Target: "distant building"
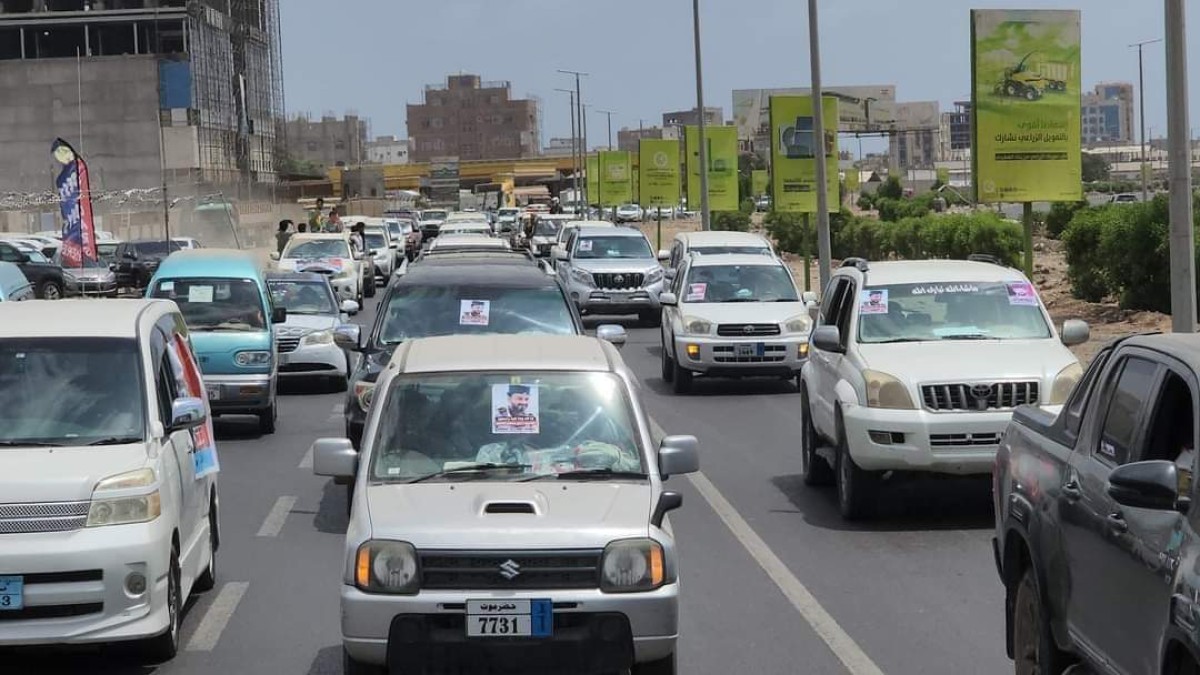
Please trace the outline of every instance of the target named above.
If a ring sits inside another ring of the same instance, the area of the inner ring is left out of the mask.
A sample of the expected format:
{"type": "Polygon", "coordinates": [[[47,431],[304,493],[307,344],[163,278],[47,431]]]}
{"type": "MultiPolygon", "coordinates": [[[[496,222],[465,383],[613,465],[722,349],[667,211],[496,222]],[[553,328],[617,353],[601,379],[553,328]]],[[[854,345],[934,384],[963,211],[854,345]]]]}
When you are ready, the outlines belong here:
{"type": "Polygon", "coordinates": [[[460,161],[481,160],[517,159],[538,156],[540,149],[540,114],[538,101],[534,99],[512,99],[510,82],[483,82],[478,74],[449,75],[446,85],[429,85],[424,90],[424,103],[407,105],[407,122],[412,162],[426,162],[435,157],[457,157],[460,161]]]}
{"type": "Polygon", "coordinates": [[[633,152],[637,152],[639,148],[639,143],[641,139],[664,139],[663,128],[659,127],[649,127],[636,129],[622,128],[618,133],[618,150],[633,152]]]}
{"type": "Polygon", "coordinates": [[[1093,93],[1083,94],[1081,104],[1083,142],[1085,146],[1128,144],[1134,141],[1134,86],[1129,83],[1102,83],[1095,86],[1093,93]]]}
{"type": "Polygon", "coordinates": [[[896,131],[889,136],[889,154],[896,167],[902,170],[917,169],[932,169],[937,158],[940,120],[939,105],[936,101],[897,103],[895,107],[896,131]]]}
{"type": "Polygon", "coordinates": [[[313,162],[323,167],[360,165],[366,161],[367,123],[356,115],[347,115],[343,118],[324,116],[317,122],[302,114],[288,121],[286,125],[290,156],[294,160],[313,162]]]}
{"type": "Polygon", "coordinates": [[[965,101],[954,102],[955,111],[941,113],[940,124],[938,160],[945,162],[964,161],[964,158],[969,158],[972,145],[972,103],[965,101]]]}
{"type": "MultiPolygon", "coordinates": [[[[698,126],[700,118],[696,107],[689,110],[662,113],[662,127],[681,126],[698,126]]],[[[723,109],[719,107],[709,107],[705,106],[705,125],[710,126],[721,126],[725,125],[723,109]]]]}
{"type": "Polygon", "coordinates": [[[407,164],[409,160],[409,143],[407,139],[402,139],[393,135],[380,136],[366,144],[366,162],[372,164],[407,164]]]}
{"type": "Polygon", "coordinates": [[[570,156],[575,148],[572,138],[551,138],[546,146],[542,151],[542,155],[548,157],[557,157],[570,156]]]}

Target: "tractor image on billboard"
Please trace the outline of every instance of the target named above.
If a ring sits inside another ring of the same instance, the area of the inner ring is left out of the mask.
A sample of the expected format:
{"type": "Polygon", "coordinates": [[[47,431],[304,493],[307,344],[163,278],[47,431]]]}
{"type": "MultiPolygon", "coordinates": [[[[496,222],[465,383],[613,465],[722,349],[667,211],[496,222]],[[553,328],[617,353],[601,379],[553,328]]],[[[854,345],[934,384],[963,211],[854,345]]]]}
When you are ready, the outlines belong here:
{"type": "Polygon", "coordinates": [[[1066,90],[1066,83],[1064,79],[1057,79],[1049,77],[1038,70],[1030,67],[1027,63],[1034,52],[1029,52],[1017,65],[1005,69],[1003,79],[995,85],[995,94],[1013,98],[1022,98],[1029,101],[1039,100],[1046,91],[1061,92],[1066,90]]]}

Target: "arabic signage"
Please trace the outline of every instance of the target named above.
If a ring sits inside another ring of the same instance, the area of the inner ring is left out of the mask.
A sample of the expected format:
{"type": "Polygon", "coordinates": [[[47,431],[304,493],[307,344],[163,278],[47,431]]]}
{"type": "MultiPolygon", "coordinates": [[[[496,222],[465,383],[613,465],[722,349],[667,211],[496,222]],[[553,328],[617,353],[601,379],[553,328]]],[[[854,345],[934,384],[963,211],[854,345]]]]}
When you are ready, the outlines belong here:
{"type": "Polygon", "coordinates": [[[57,138],[52,147],[52,156],[60,168],[55,181],[63,221],[61,255],[63,266],[69,268],[82,268],[85,261],[96,261],[98,257],[95,238],[95,231],[91,200],[90,179],[86,163],[67,142],[57,138]]]}
{"type": "Polygon", "coordinates": [[[1082,199],[1080,95],[1081,85],[1080,11],[1074,10],[972,10],[972,100],[975,119],[972,157],[977,200],[984,203],[1050,201],[1076,201],[1082,199]]]}
{"type": "MultiPolygon", "coordinates": [[[[718,126],[705,128],[707,146],[706,153],[708,177],[709,207],[711,212],[738,211],[739,204],[737,128],[732,126],[718,126]]],[[[695,209],[701,202],[699,126],[686,126],[686,135],[688,182],[688,205],[695,209]]]]}
{"type": "Polygon", "coordinates": [[[641,139],[639,147],[640,161],[640,202],[642,206],[675,206],[679,204],[681,196],[681,180],[679,158],[679,140],[641,139]]]}
{"type": "Polygon", "coordinates": [[[461,186],[459,161],[458,157],[437,157],[431,159],[429,184],[430,190],[430,198],[433,203],[441,205],[458,205],[461,186]]]}
{"type": "MultiPolygon", "coordinates": [[[[795,213],[816,213],[818,204],[817,163],[816,159],[817,141],[813,120],[813,99],[809,96],[774,96],[770,99],[772,188],[772,206],[775,211],[795,213]]],[[[838,136],[836,128],[827,125],[824,130],[826,161],[826,184],[829,212],[840,211],[838,176],[838,136]]],[[[823,108],[824,120],[836,119],[838,102],[834,97],[825,97],[823,108]]]]}
{"type": "Polygon", "coordinates": [[[616,206],[631,202],[633,198],[632,181],[632,165],[631,154],[627,151],[606,151],[598,153],[599,173],[597,202],[602,206],[616,206]]]}

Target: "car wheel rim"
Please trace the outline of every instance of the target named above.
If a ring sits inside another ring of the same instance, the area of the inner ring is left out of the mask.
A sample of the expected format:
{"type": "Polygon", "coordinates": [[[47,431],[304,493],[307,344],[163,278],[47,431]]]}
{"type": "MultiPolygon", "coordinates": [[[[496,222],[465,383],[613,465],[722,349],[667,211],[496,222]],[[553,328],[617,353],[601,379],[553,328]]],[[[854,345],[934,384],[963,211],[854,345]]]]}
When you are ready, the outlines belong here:
{"type": "Polygon", "coordinates": [[[53,300],[59,299],[59,292],[56,286],[51,285],[46,288],[45,293],[46,299],[53,300]]]}
{"type": "Polygon", "coordinates": [[[171,642],[176,644],[178,640],[179,609],[180,603],[178,584],[178,571],[177,564],[173,565],[169,576],[168,589],[168,601],[169,623],[168,629],[171,642]]]}

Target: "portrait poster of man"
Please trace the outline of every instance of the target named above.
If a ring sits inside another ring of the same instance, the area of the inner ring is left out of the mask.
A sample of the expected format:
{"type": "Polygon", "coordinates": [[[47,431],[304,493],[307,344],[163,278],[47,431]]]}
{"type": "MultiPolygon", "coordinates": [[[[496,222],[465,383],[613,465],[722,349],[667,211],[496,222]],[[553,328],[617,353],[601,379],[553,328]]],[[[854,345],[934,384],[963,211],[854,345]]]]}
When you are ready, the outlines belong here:
{"type": "Polygon", "coordinates": [[[492,389],[492,406],[493,414],[492,433],[497,434],[540,434],[538,389],[536,385],[514,384],[495,384],[492,389]]]}

